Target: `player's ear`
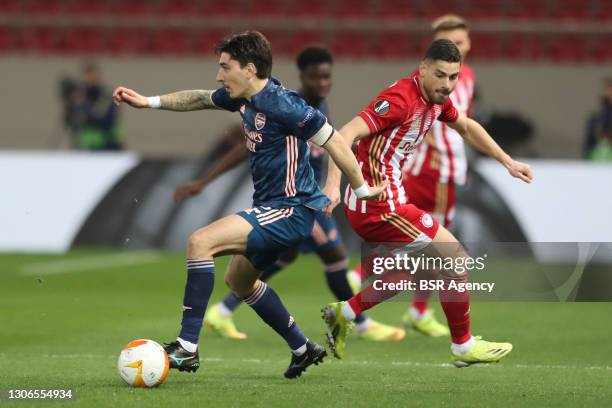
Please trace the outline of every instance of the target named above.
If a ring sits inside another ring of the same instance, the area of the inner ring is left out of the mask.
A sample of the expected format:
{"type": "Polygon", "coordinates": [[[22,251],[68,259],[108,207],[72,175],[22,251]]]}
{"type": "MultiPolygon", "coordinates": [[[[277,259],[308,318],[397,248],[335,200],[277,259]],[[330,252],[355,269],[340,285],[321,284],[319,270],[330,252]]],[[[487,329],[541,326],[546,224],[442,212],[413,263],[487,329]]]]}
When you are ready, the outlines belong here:
{"type": "Polygon", "coordinates": [[[246,66],[247,78],[250,79],[251,79],[256,76],[257,72],[257,69],[255,65],[251,62],[248,62],[246,66]]]}
{"type": "Polygon", "coordinates": [[[428,65],[427,61],[423,59],[419,65],[419,76],[423,76],[427,69],[428,65]]]}

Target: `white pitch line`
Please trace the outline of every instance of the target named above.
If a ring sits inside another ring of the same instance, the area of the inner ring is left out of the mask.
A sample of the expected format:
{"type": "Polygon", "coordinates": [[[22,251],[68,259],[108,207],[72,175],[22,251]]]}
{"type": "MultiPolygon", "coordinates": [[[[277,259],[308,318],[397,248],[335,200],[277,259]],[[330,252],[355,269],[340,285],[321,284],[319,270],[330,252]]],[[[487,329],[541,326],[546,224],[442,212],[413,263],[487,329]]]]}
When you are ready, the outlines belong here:
{"type": "MultiPolygon", "coordinates": [[[[474,366],[481,368],[489,367],[501,369],[505,367],[523,369],[563,370],[599,370],[612,371],[612,366],[586,366],[564,365],[536,365],[520,364],[504,364],[503,361],[500,365],[496,364],[479,364],[474,366]]],[[[423,367],[432,368],[453,368],[454,366],[449,363],[435,363],[408,361],[396,361],[388,363],[377,361],[353,361],[350,360],[341,362],[345,365],[385,365],[389,364],[397,366],[423,367]]],[[[255,364],[285,364],[286,360],[248,359],[228,359],[212,357],[206,357],[201,360],[205,362],[218,363],[237,362],[255,364]]],[[[46,358],[117,358],[113,355],[97,354],[43,354],[39,357],[46,358]]],[[[7,357],[4,353],[0,353],[0,356],[7,357]]]]}
{"type": "Polygon", "coordinates": [[[160,255],[153,251],[138,251],[115,254],[89,256],[72,259],[66,259],[51,261],[30,263],[26,264],[21,267],[21,273],[26,276],[47,275],[52,275],[65,273],[87,271],[99,269],[113,268],[136,265],[146,263],[152,263],[160,261],[160,255]]]}

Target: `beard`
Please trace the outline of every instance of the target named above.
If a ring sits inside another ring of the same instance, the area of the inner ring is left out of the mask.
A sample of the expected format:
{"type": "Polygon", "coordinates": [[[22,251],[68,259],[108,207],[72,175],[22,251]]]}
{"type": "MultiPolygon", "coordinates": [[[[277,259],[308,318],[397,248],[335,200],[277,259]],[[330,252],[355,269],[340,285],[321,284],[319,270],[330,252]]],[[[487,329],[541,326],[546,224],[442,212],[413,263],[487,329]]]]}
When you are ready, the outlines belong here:
{"type": "Polygon", "coordinates": [[[441,93],[434,91],[429,97],[430,101],[431,101],[436,104],[443,104],[449,96],[450,94],[441,93]]]}

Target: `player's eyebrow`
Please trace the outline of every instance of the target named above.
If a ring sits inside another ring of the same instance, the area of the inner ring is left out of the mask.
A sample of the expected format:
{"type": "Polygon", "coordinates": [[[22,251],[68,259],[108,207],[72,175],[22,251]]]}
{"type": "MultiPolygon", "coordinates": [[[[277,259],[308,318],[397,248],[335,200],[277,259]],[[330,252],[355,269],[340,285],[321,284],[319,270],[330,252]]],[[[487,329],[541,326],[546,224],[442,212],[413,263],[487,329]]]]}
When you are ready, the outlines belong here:
{"type": "Polygon", "coordinates": [[[440,69],[436,69],[436,73],[437,73],[447,76],[449,75],[444,71],[440,69]]]}
{"type": "Polygon", "coordinates": [[[225,62],[219,62],[219,65],[224,68],[229,67],[229,64],[225,62]]]}

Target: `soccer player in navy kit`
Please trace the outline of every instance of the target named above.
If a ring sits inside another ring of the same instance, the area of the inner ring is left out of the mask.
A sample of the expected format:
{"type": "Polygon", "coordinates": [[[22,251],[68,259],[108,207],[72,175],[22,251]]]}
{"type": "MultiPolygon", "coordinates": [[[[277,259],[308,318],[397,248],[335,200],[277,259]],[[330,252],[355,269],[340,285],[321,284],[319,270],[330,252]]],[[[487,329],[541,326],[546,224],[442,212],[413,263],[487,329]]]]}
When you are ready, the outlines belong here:
{"type": "MultiPolygon", "coordinates": [[[[259,279],[265,282],[296,259],[300,252],[304,253],[315,252],[324,265],[324,272],[329,289],[338,300],[347,300],[353,295],[347,276],[348,258],[334,218],[326,216],[323,212],[317,210],[311,235],[296,247],[283,252],[275,263],[263,270],[259,279]]],[[[327,49],[318,47],[307,47],[298,54],[296,64],[299,71],[301,84],[298,94],[311,106],[319,110],[331,122],[326,99],[332,87],[332,73],[333,57],[327,49]]],[[[198,194],[209,184],[221,175],[246,160],[247,150],[241,141],[245,136],[241,128],[233,127],[228,131],[236,141],[236,145],[219,160],[216,166],[209,171],[200,179],[178,187],[175,193],[175,201],[198,194]]],[[[204,322],[207,327],[225,337],[235,339],[244,339],[248,336],[236,328],[232,317],[234,311],[243,301],[231,291],[223,300],[207,308],[204,322]]],[[[361,313],[355,320],[355,334],[360,338],[372,341],[401,341],[406,333],[402,328],[382,324],[361,313]]],[[[310,143],[310,163],[314,172],[315,179],[319,185],[324,180],[325,149],[310,143]]]]}
{"type": "Polygon", "coordinates": [[[206,109],[222,109],[241,112],[254,185],[254,207],[223,218],[195,231],[189,239],[187,266],[187,281],[184,294],[182,326],[177,340],[166,345],[171,367],[184,371],[196,371],[199,367],[198,340],[206,307],[214,286],[214,256],[233,255],[224,279],[228,286],[286,341],[292,351],[291,361],[284,375],[288,378],[298,377],[309,366],[321,362],[326,354],[325,349],[306,338],[273,290],[258,278],[261,271],[276,261],[279,253],[302,242],[311,233],[315,212],[329,205],[329,200],[318,187],[308,160],[308,141],[324,147],[347,177],[356,194],[363,198],[375,198],[386,188],[386,184],[368,186],[349,147],[319,111],[307,105],[295,92],[287,90],[271,76],[272,57],[270,44],[261,33],[250,31],[227,38],[217,46],[220,67],[216,78],[223,86],[215,91],[203,90],[182,91],[148,98],[122,85],[112,93],[116,103],[124,102],[136,108],[158,108],[176,111],[188,111],[206,109]]]}

